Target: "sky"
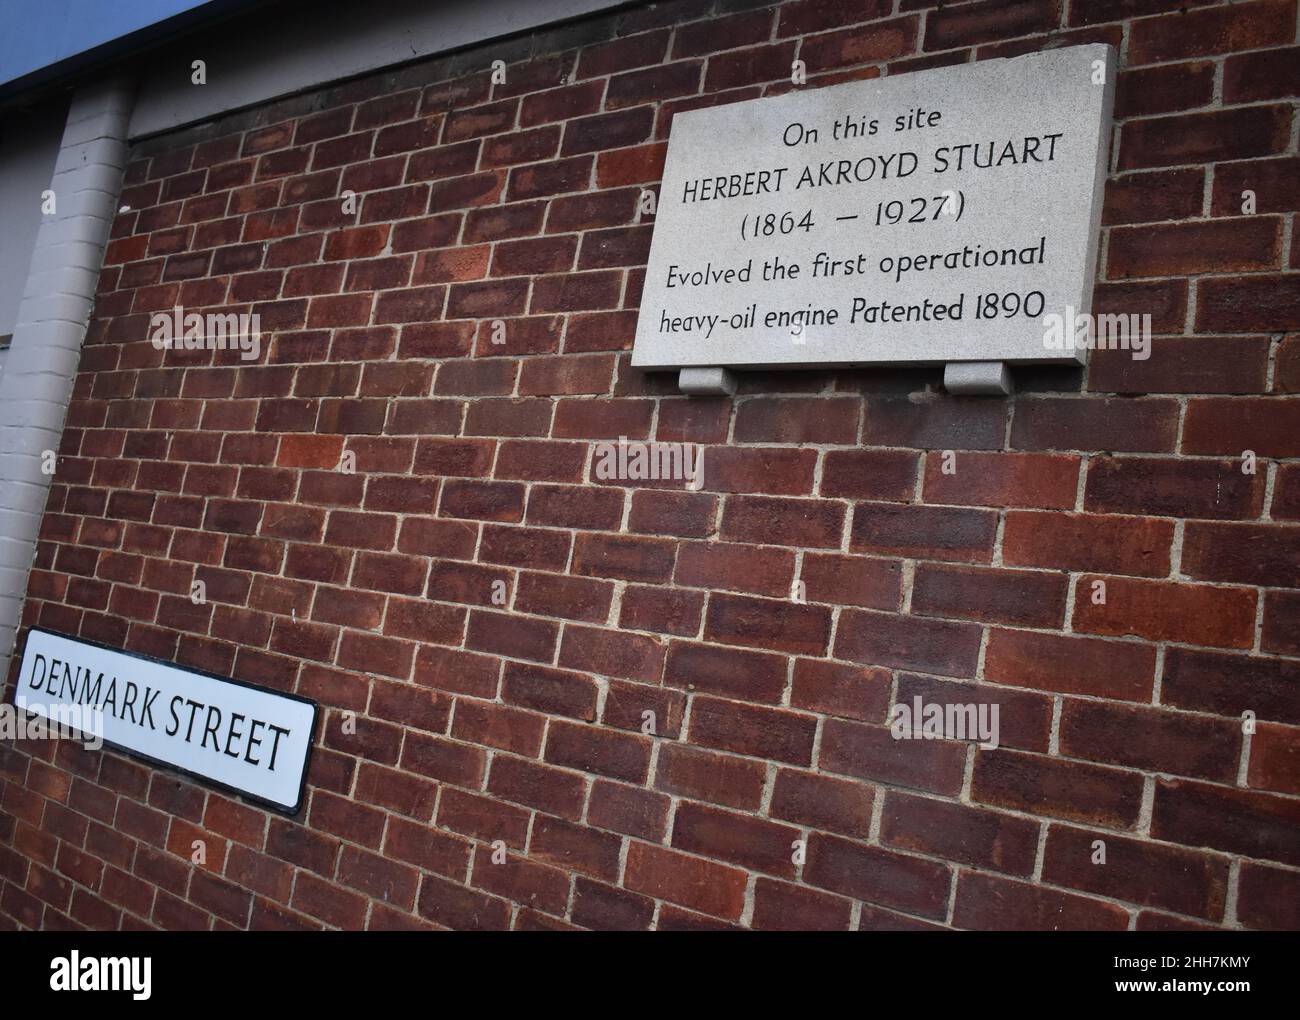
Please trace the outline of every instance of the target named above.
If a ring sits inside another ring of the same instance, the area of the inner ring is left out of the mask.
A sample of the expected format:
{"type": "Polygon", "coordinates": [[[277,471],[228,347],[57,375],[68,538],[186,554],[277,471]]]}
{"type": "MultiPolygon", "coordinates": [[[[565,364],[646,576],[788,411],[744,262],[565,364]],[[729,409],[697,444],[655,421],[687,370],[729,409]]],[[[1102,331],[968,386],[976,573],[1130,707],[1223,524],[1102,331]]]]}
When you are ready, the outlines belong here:
{"type": "Polygon", "coordinates": [[[34,71],[186,11],[204,6],[212,0],[0,0],[0,85],[34,71]]]}

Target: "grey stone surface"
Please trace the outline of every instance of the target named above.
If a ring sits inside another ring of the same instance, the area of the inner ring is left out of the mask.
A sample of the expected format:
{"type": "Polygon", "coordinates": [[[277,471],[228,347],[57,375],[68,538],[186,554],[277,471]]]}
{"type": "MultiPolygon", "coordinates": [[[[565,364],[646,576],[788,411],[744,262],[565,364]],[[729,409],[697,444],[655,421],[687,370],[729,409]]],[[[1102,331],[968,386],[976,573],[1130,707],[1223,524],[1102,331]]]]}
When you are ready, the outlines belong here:
{"type": "Polygon", "coordinates": [[[680,391],[688,395],[730,395],[736,392],[737,380],[734,374],[727,369],[714,367],[692,367],[680,369],[678,384],[680,391]]]}
{"type": "Polygon", "coordinates": [[[800,366],[977,361],[1077,363],[1087,352],[1045,345],[1043,316],[1090,311],[1114,92],[1115,56],[1111,46],[1092,44],[833,86],[678,114],[674,116],[632,363],[642,368],[800,366]]]}
{"type": "Polygon", "coordinates": [[[945,365],[943,381],[945,389],[951,394],[966,395],[1008,395],[1014,390],[1009,370],[1004,362],[952,362],[945,365]]]}

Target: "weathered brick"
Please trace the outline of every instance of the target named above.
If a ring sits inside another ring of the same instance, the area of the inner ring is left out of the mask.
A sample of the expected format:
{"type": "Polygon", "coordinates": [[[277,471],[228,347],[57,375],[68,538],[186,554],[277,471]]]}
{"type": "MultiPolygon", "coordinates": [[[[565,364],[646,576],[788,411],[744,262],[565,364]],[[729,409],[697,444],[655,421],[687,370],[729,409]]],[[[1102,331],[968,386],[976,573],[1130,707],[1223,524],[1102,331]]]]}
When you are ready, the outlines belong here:
{"type": "Polygon", "coordinates": [[[818,766],[823,770],[951,796],[960,790],[966,755],[965,745],[953,740],[897,739],[889,728],[831,719],[824,724],[818,766]]]}
{"type": "Polygon", "coordinates": [[[1118,828],[1131,828],[1137,821],[1142,796],[1143,780],[1139,773],[1075,763],[1049,757],[999,749],[977,751],[971,789],[972,798],[981,803],[1075,821],[1096,823],[1118,828]]]}
{"type": "Polygon", "coordinates": [[[1294,836],[1300,817],[1300,806],[1294,798],[1188,781],[1157,780],[1151,830],[1153,838],[1195,847],[1207,847],[1294,866],[1300,859],[1300,854],[1294,836]]]}
{"type": "Polygon", "coordinates": [[[1120,636],[1135,635],[1152,640],[1167,640],[1229,648],[1248,648],[1252,646],[1257,597],[1255,592],[1248,589],[1122,578],[1099,578],[1082,575],[1077,584],[1073,625],[1076,630],[1120,636]]]}
{"type": "Polygon", "coordinates": [[[1023,877],[1032,873],[1037,849],[1039,827],[1037,823],[1018,817],[936,799],[919,797],[890,791],[886,798],[881,821],[881,841],[889,846],[935,855],[961,863],[1023,877]]]}
{"type": "Polygon", "coordinates": [[[744,904],[745,871],[633,840],[629,847],[624,884],[631,890],[676,903],[720,917],[738,919],[744,904]]]}
{"type": "Polygon", "coordinates": [[[1003,560],[1009,565],[1059,568],[1154,577],[1167,577],[1174,530],[1173,522],[1151,518],[1011,511],[1006,516],[1002,547],[1003,560]]]}
{"type": "Polygon", "coordinates": [[[957,927],[981,930],[1102,930],[1123,931],[1128,925],[1128,913],[1115,904],[972,872],[963,872],[959,877],[953,920],[957,927]]]}
{"type": "Polygon", "coordinates": [[[990,630],[985,661],[985,676],[992,681],[1062,693],[1080,694],[1132,701],[1148,701],[1154,686],[1155,651],[1153,647],[1127,642],[1107,641],[1094,638],[994,628],[990,630]]]}
{"type": "Polygon", "coordinates": [[[1241,745],[1241,727],[1230,720],[1207,719],[1194,715],[1134,706],[1117,706],[1072,700],[1065,703],[1060,726],[1060,748],[1065,755],[1101,762],[1231,783],[1236,777],[1241,745]]]}
{"type": "Polygon", "coordinates": [[[947,866],[921,858],[892,852],[820,833],[813,833],[809,840],[804,878],[810,884],[855,898],[894,907],[927,917],[942,918],[946,912],[950,872],[947,866]]]}

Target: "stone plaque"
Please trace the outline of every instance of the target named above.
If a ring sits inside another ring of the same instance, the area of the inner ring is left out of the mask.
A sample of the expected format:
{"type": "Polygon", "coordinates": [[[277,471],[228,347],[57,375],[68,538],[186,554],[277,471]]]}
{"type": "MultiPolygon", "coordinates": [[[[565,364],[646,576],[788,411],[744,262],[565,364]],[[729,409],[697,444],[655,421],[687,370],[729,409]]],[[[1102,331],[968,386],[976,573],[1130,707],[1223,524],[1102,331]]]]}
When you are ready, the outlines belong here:
{"type": "Polygon", "coordinates": [[[799,366],[981,361],[1077,363],[1087,354],[1044,325],[1055,315],[1070,323],[1090,311],[1114,92],[1115,51],[1099,43],[819,88],[678,114],[673,119],[632,363],[644,368],[799,366]]]}

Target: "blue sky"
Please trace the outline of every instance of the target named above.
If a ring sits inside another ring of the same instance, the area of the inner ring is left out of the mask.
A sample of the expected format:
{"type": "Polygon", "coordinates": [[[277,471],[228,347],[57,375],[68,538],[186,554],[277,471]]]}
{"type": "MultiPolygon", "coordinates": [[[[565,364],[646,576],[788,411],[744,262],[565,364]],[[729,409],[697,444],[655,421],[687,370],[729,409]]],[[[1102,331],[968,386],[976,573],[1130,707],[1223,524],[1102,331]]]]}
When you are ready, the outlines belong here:
{"type": "Polygon", "coordinates": [[[0,85],[54,63],[188,10],[204,6],[212,0],[0,0],[0,85]]]}

